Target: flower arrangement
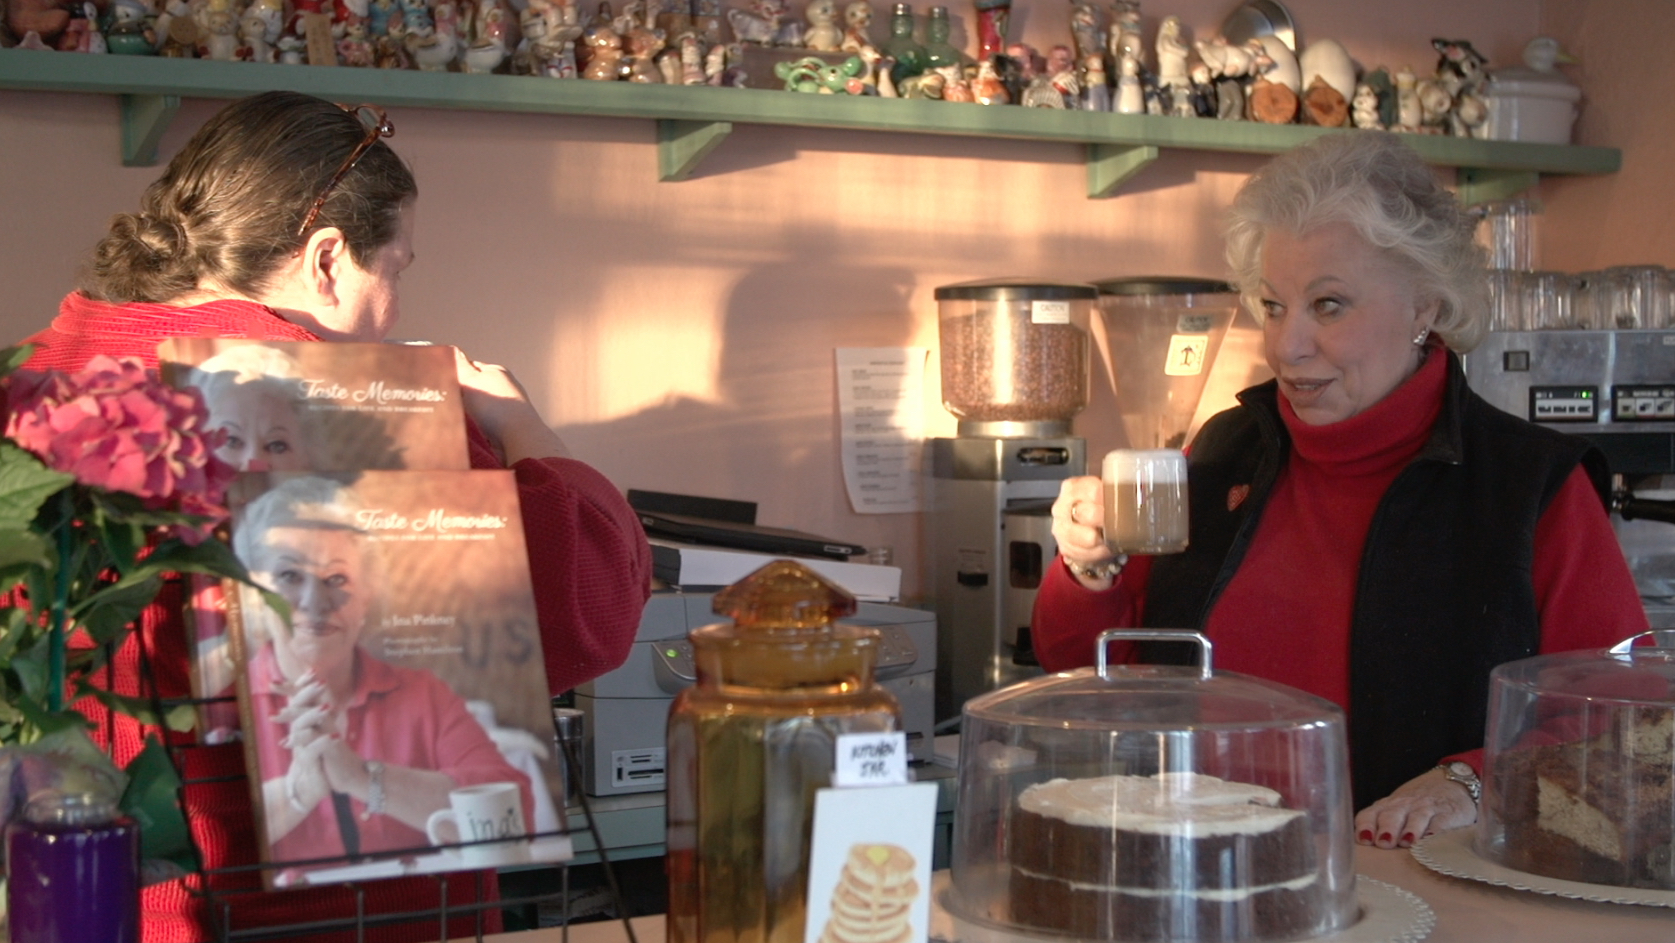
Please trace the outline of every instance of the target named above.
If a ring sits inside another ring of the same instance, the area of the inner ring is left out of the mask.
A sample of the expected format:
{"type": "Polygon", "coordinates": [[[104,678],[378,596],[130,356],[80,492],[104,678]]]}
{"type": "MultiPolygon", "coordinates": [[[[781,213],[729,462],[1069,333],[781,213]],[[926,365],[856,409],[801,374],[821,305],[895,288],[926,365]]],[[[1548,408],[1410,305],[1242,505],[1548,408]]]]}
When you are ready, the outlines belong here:
{"type": "Polygon", "coordinates": [[[76,374],[22,370],[29,347],[0,350],[0,389],[5,395],[7,420],[0,446],[0,625],[0,744],[25,744],[67,728],[87,725],[86,717],[69,706],[85,696],[148,723],[189,730],[197,714],[189,703],[165,707],[157,700],[103,689],[93,679],[161,588],[165,573],[196,573],[248,581],[246,570],[212,529],[226,517],[225,492],[235,470],[214,455],[222,432],[207,429],[208,414],[197,391],[170,388],[135,360],[96,356],[76,374]]]}

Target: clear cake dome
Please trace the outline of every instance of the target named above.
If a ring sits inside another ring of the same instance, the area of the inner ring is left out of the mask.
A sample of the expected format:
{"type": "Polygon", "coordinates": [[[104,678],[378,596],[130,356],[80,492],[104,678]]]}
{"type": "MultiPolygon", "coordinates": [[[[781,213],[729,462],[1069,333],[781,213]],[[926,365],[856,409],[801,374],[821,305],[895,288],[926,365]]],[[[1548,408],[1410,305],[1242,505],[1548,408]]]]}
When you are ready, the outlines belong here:
{"type": "Polygon", "coordinates": [[[1645,632],[1608,649],[1569,652],[1523,659],[1492,670],[1480,815],[1474,849],[1484,859],[1533,875],[1599,885],[1675,890],[1675,792],[1675,631],[1645,632]]]}
{"type": "Polygon", "coordinates": [[[1014,940],[1228,941],[1305,939],[1349,927],[1357,916],[1345,718],[1339,706],[1296,689],[1242,674],[1212,671],[1210,643],[1198,632],[1113,630],[1101,634],[1095,666],[1026,681],[973,699],[964,706],[950,886],[943,899],[962,943],[1014,940]],[[1108,643],[1138,639],[1192,644],[1201,648],[1200,667],[1108,664],[1108,643]]]}

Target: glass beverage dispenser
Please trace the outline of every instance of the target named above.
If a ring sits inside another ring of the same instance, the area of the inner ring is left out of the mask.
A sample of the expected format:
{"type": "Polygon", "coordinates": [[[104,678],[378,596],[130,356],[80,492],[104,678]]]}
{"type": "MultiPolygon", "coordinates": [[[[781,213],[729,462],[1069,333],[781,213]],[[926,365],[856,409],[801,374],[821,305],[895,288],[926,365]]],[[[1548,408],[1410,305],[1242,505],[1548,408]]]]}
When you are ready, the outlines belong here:
{"type": "Polygon", "coordinates": [[[667,934],[668,943],[803,943],[815,792],[830,785],[839,734],[900,730],[900,709],[893,696],[873,682],[880,636],[877,630],[834,621],[857,610],[854,597],[795,561],[776,560],[714,596],[714,611],[735,621],[705,626],[690,633],[698,682],[675,698],[668,721],[667,856],[669,902],[667,934]]]}
{"type": "Polygon", "coordinates": [[[1050,507],[1063,479],[1086,473],[1085,443],[1070,435],[1072,418],[1087,405],[1093,344],[1089,329],[1099,295],[1093,285],[1005,279],[942,286],[935,291],[939,312],[940,364],[943,405],[958,419],[958,437],[932,439],[929,488],[932,511],[930,541],[937,626],[936,718],[956,716],[967,698],[1039,673],[1028,634],[1030,614],[1044,568],[1057,552],[1050,532],[1050,507]]]}

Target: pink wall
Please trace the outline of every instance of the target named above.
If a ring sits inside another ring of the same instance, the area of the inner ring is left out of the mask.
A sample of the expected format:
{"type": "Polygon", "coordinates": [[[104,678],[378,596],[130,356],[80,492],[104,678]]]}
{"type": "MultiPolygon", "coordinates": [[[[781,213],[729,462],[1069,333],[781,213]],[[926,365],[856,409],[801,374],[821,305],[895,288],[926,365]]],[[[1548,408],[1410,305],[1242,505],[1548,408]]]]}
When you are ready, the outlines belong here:
{"type": "MultiPolygon", "coordinates": [[[[832,349],[839,346],[919,345],[936,348],[934,287],[956,281],[1012,274],[1076,281],[1137,274],[1221,275],[1218,215],[1258,157],[1201,153],[1166,154],[1111,200],[1088,201],[1079,146],[740,126],[687,183],[659,184],[650,121],[401,110],[392,143],[415,167],[421,183],[419,262],[404,279],[401,335],[459,344],[476,358],[510,364],[578,455],[596,464],[619,485],[759,501],[761,521],[894,548],[910,593],[919,593],[923,524],[916,515],[855,515],[848,506],[838,465],[832,349]]],[[[0,335],[16,338],[44,324],[110,213],[131,207],[156,170],[120,167],[115,102],[109,97],[0,92],[0,286],[0,335]]],[[[1497,63],[1512,62],[1545,13],[1538,0],[1412,0],[1397,17],[1383,4],[1289,0],[1304,39],[1336,37],[1365,65],[1431,67],[1430,36],[1469,37],[1497,63]]],[[[1549,187],[1551,256],[1582,255],[1554,233],[1601,201],[1613,209],[1595,237],[1574,240],[1596,254],[1578,265],[1675,259],[1630,240],[1668,225],[1628,180],[1640,161],[1662,163],[1646,136],[1665,133],[1630,106],[1652,86],[1649,79],[1635,88],[1591,87],[1585,139],[1628,148],[1619,178],[1549,187]]],[[[1588,8],[1587,41],[1611,45],[1660,34],[1615,11],[1628,6],[1669,23],[1662,2],[1548,2],[1551,21],[1588,8]]],[[[1013,34],[1042,47],[1066,40],[1064,0],[1019,0],[1013,34]]],[[[1161,13],[1177,13],[1194,35],[1209,35],[1232,5],[1224,0],[1146,3],[1148,37],[1161,13]]],[[[1104,392],[1077,423],[1095,457],[1118,442],[1104,392]]],[[[218,103],[189,100],[161,146],[165,160],[218,103]]],[[[933,368],[925,407],[931,435],[952,435],[953,420],[941,407],[933,368]]]]}
{"type": "Polygon", "coordinates": [[[1675,5],[1662,0],[1543,0],[1541,29],[1561,39],[1564,48],[1582,61],[1565,69],[1585,92],[1576,137],[1578,143],[1617,147],[1623,151],[1623,169],[1613,176],[1588,178],[1551,178],[1540,186],[1545,206],[1542,235],[1543,267],[1579,272],[1614,265],[1645,263],[1675,266],[1675,176],[1670,173],[1671,147],[1675,145],[1675,108],[1662,98],[1671,87],[1669,64],[1661,44],[1675,29],[1675,5]]]}

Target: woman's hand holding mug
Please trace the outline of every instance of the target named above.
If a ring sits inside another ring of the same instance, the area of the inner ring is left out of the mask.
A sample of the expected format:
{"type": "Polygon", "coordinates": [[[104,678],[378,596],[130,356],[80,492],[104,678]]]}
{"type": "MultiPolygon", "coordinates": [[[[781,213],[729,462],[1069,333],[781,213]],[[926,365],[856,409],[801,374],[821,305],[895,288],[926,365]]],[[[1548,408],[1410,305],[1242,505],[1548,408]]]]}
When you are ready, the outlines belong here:
{"type": "Polygon", "coordinates": [[[1053,537],[1061,556],[1084,587],[1095,590],[1108,588],[1126,558],[1118,555],[1107,545],[1104,535],[1105,514],[1101,479],[1093,476],[1079,476],[1064,480],[1051,511],[1053,537]]]}

